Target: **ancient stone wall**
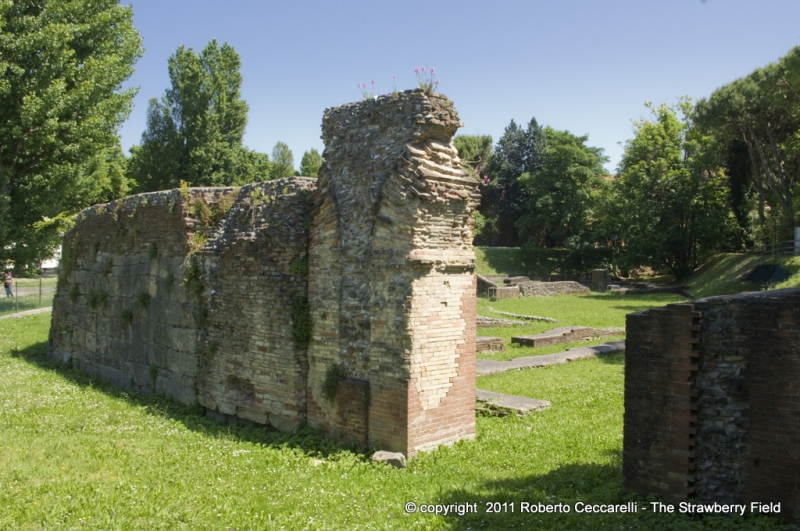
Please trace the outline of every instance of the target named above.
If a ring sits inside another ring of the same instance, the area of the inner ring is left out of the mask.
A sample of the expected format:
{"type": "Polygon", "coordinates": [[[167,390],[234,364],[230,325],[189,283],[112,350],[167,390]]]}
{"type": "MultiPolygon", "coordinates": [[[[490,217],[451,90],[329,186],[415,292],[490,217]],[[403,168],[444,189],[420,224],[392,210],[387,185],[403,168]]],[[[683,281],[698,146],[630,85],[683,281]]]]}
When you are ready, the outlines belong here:
{"type": "Polygon", "coordinates": [[[782,515],[793,520],[800,516],[800,453],[797,442],[800,426],[800,290],[793,289],[710,298],[627,316],[624,458],[623,471],[626,487],[643,495],[655,493],[667,499],[726,502],[781,502],[782,515]]]}
{"type": "Polygon", "coordinates": [[[478,205],[477,183],[465,174],[450,141],[460,123],[452,104],[443,96],[426,97],[420,90],[348,105],[327,111],[322,123],[326,148],[315,200],[309,264],[309,299],[314,330],[309,348],[308,421],[328,426],[333,432],[358,433],[359,439],[411,455],[422,449],[474,435],[475,329],[476,303],[469,212],[478,205]],[[361,414],[346,418],[339,413],[346,401],[325,399],[322,392],[326,378],[339,369],[344,373],[343,386],[352,397],[364,396],[361,414]],[[349,418],[367,418],[360,431],[349,429],[349,418]]]}
{"type": "Polygon", "coordinates": [[[143,194],[84,210],[64,241],[64,256],[54,308],[49,352],[123,388],[132,388],[144,393],[162,392],[188,405],[197,402],[219,415],[228,415],[289,428],[305,417],[305,345],[297,346],[292,338],[292,311],[295,298],[306,299],[307,269],[308,197],[314,179],[294,178],[233,188],[200,188],[143,194]]]}
{"type": "Polygon", "coordinates": [[[240,418],[290,431],[302,421],[325,427],[335,437],[414,455],[418,451],[474,436],[476,301],[470,213],[478,201],[477,182],[467,176],[450,141],[460,123],[450,100],[416,90],[327,110],[324,119],[325,160],[319,179],[293,178],[235,188],[173,190],[140,195],[84,210],[65,239],[63,267],[54,306],[49,353],[127,389],[165,393],[186,404],[199,403],[218,419],[240,418]]]}

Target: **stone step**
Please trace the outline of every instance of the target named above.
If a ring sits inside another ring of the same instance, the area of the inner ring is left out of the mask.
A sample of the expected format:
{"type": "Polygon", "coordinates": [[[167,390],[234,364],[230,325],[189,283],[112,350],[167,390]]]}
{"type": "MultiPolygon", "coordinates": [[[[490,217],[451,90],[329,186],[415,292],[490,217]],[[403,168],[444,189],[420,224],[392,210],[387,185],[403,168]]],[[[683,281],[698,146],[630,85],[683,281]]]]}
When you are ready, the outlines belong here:
{"type": "Polygon", "coordinates": [[[505,344],[503,339],[499,337],[479,336],[476,339],[476,352],[505,352],[505,344]]]}
{"type": "Polygon", "coordinates": [[[559,327],[543,333],[523,336],[512,336],[512,343],[530,347],[540,347],[558,344],[562,344],[586,339],[608,337],[625,333],[623,328],[606,328],[598,329],[589,327],[577,326],[570,327],[559,327]]]}
{"type": "Polygon", "coordinates": [[[499,407],[516,411],[520,413],[527,413],[535,411],[540,411],[552,405],[549,401],[500,393],[485,390],[477,389],[477,400],[483,402],[499,407]]]}
{"type": "Polygon", "coordinates": [[[477,359],[476,373],[481,376],[513,370],[542,367],[607,354],[625,351],[625,340],[618,340],[590,347],[579,347],[555,354],[523,357],[507,361],[477,359]]]}

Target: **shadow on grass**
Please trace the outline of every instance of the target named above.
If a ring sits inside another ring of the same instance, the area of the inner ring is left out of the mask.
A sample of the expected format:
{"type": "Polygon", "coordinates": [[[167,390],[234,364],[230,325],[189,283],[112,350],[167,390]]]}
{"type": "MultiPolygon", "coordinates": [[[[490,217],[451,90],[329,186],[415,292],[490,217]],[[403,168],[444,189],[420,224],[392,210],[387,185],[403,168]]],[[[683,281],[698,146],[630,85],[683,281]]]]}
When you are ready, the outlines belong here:
{"type": "Polygon", "coordinates": [[[624,503],[622,492],[622,476],[621,457],[617,451],[610,464],[572,464],[564,465],[546,474],[484,482],[473,490],[456,490],[446,494],[435,503],[448,504],[478,504],[476,513],[447,516],[449,527],[454,530],[515,528],[522,529],[536,529],[593,528],[595,523],[590,515],[578,514],[574,509],[574,503],[600,504],[624,503]],[[570,512],[553,513],[523,512],[524,503],[531,506],[565,504],[570,506],[570,512]],[[498,512],[489,512],[492,508],[498,512]]]}
{"type": "Polygon", "coordinates": [[[490,247],[480,247],[483,262],[499,274],[505,274],[510,276],[523,275],[541,276],[549,274],[559,269],[568,253],[566,249],[556,249],[544,248],[533,250],[518,248],[490,247]]]}
{"type": "Polygon", "coordinates": [[[613,452],[610,464],[566,464],[546,474],[486,482],[468,490],[455,490],[444,494],[440,500],[429,502],[443,505],[462,504],[462,516],[456,512],[444,517],[449,529],[456,530],[494,529],[581,530],[610,529],[688,530],[711,529],[763,530],[798,530],[796,526],[787,526],[779,519],[764,515],[748,513],[744,516],[719,514],[682,514],[677,509],[674,513],[654,512],[650,503],[659,499],[651,495],[646,499],[625,492],[622,487],[621,452],[613,452]],[[636,508],[636,512],[589,512],[585,507],[594,505],[636,508]],[[464,512],[465,505],[477,503],[476,512],[464,512]],[[553,507],[551,512],[545,512],[548,505],[553,507]]]}
{"type": "Polygon", "coordinates": [[[597,356],[597,359],[601,361],[602,363],[612,365],[625,365],[625,352],[616,352],[609,354],[602,354],[597,356]]]}
{"type": "Polygon", "coordinates": [[[201,405],[189,406],[183,405],[164,395],[159,394],[144,396],[136,392],[121,390],[102,380],[90,376],[66,363],[47,357],[47,341],[41,341],[20,349],[13,349],[10,356],[19,358],[44,370],[51,371],[58,374],[66,380],[82,388],[90,387],[116,399],[122,400],[135,407],[144,408],[149,414],[180,422],[190,430],[202,433],[210,437],[236,440],[274,447],[288,447],[301,450],[310,457],[325,457],[343,451],[366,455],[366,449],[355,443],[345,444],[334,442],[326,438],[321,431],[303,425],[291,433],[280,432],[273,428],[253,423],[225,424],[206,418],[205,409],[201,405]]]}

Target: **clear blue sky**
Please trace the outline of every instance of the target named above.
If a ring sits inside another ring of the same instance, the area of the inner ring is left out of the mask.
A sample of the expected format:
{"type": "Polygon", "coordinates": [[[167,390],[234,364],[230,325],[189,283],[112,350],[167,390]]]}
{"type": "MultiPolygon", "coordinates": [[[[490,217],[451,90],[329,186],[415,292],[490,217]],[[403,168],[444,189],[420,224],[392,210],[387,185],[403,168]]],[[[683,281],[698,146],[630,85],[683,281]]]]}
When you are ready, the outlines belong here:
{"type": "Polygon", "coordinates": [[[465,125],[460,134],[489,134],[496,142],[511,119],[524,125],[534,116],[540,124],[589,136],[589,144],[604,149],[612,171],[622,155],[622,143],[633,136],[631,120],[648,116],[644,101],[673,104],[680,96],[706,97],[716,88],[781,57],[800,42],[800,0],[544,0],[479,2],[468,0],[403,1],[201,0],[133,0],[134,23],[143,38],[145,50],[128,85],[140,86],[132,114],[121,130],[124,150],[141,141],[148,98],[161,97],[169,85],[166,60],[182,44],[199,51],[212,39],[231,44],[242,57],[242,95],[250,107],[245,145],[269,154],[277,141],[285,141],[293,151],[297,168],[304,151],[313,147],[322,152],[320,125],[324,109],[362,98],[356,84],[374,80],[381,93],[392,91],[392,76],[397,75],[397,89],[416,88],[415,66],[435,66],[440,90],[453,101],[465,125]]]}

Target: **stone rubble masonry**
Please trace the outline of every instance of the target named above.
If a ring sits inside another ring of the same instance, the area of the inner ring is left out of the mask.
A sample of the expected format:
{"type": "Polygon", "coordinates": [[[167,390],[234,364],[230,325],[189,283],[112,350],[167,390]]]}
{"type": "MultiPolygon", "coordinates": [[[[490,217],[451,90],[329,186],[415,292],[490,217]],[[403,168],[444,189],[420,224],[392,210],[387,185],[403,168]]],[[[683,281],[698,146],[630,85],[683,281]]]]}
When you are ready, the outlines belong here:
{"type": "Polygon", "coordinates": [[[577,282],[572,281],[537,282],[523,282],[518,285],[521,293],[523,297],[551,296],[555,295],[590,294],[589,288],[577,282]]]}
{"type": "Polygon", "coordinates": [[[324,425],[333,433],[351,434],[348,420],[337,413],[342,406],[341,397],[332,402],[322,395],[323,382],[336,365],[351,379],[369,382],[368,400],[364,404],[369,444],[411,456],[422,450],[474,436],[476,291],[470,215],[479,200],[476,181],[466,174],[450,141],[460,123],[452,104],[443,95],[426,96],[419,90],[342,106],[325,112],[322,129],[326,149],[314,199],[309,258],[309,297],[313,332],[308,351],[308,421],[313,425],[324,425]]]}
{"type": "Polygon", "coordinates": [[[142,194],[84,210],[64,241],[64,257],[54,306],[49,353],[122,388],[166,394],[185,404],[200,403],[213,418],[246,420],[290,431],[303,421],[326,428],[330,436],[408,455],[475,436],[475,377],[476,293],[470,214],[479,200],[478,183],[465,173],[450,140],[461,123],[449,99],[415,90],[326,110],[322,127],[326,159],[318,179],[299,177],[229,188],[195,188],[142,194]]]}
{"type": "Polygon", "coordinates": [[[628,315],[627,327],[623,474],[625,487],[644,496],[651,493],[667,499],[725,503],[780,502],[784,519],[797,520],[800,515],[800,326],[800,289],[788,289],[709,298],[628,315]]]}

